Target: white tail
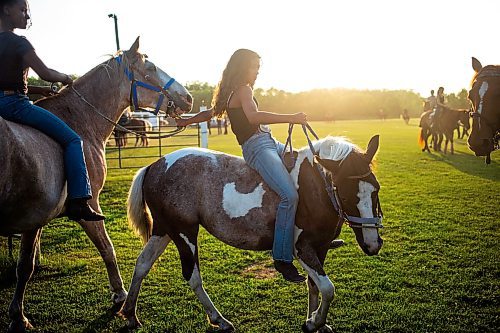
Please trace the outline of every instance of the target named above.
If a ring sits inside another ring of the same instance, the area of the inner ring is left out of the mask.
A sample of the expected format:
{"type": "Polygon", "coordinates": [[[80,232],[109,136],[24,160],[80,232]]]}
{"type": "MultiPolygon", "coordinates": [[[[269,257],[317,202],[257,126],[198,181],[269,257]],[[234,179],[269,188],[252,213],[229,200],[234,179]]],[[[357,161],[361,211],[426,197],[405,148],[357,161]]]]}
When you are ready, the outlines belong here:
{"type": "Polygon", "coordinates": [[[134,177],[131,187],[128,194],[127,205],[127,214],[129,225],[134,231],[138,235],[141,237],[143,244],[147,242],[151,236],[153,223],[150,211],[143,199],[143,195],[142,186],[148,167],[144,167],[138,171],[134,177]]]}

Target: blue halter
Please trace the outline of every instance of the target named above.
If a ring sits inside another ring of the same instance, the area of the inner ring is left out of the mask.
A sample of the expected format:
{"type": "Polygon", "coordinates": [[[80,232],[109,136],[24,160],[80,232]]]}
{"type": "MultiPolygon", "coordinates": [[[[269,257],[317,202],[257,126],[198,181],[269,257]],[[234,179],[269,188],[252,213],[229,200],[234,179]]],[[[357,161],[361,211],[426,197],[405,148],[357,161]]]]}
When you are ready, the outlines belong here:
{"type": "MultiPolygon", "coordinates": [[[[137,87],[145,88],[159,93],[159,98],[155,109],[153,114],[157,115],[164,100],[165,95],[168,99],[168,94],[166,90],[175,82],[175,78],[171,78],[163,87],[159,86],[154,86],[145,82],[141,81],[135,80],[133,73],[129,69],[125,67],[124,71],[128,78],[131,82],[131,93],[130,91],[131,99],[131,105],[134,110],[140,109],[138,103],[137,91],[137,87]]],[[[173,101],[169,100],[167,104],[167,109],[173,108],[175,105],[173,101]]],[[[122,65],[121,55],[114,58],[120,65],[122,65]]]]}

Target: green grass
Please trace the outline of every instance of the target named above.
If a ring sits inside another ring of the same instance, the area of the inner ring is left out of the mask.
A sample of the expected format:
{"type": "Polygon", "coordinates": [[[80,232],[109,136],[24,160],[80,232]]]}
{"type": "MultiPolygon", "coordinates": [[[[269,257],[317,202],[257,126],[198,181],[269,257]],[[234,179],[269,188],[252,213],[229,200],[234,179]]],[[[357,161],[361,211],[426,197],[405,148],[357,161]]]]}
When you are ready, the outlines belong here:
{"type": "MultiPolygon", "coordinates": [[[[381,137],[376,174],[382,186],[380,197],[385,216],[384,228],[381,232],[385,242],[379,256],[367,257],[359,250],[351,229],[344,227],[341,236],[348,245],[329,253],[325,269],[336,286],[336,297],[329,312],[328,322],[339,332],[497,332],[500,325],[500,260],[499,229],[500,153],[493,153],[491,165],[485,165],[484,160],[473,156],[463,140],[455,140],[456,155],[422,153],[417,145],[418,128],[414,119],[408,127],[400,120],[382,121],[351,121],[331,123],[311,123],[319,136],[344,135],[364,149],[371,135],[378,133],[381,137]]],[[[80,227],[63,218],[52,222],[44,231],[42,242],[42,270],[36,273],[28,285],[25,304],[26,313],[37,332],[118,332],[125,325],[121,319],[114,317],[109,296],[107,275],[99,255],[80,227]]],[[[218,308],[235,326],[238,332],[300,332],[307,308],[307,292],[305,284],[291,284],[271,274],[268,278],[254,278],[244,269],[256,264],[267,267],[271,264],[269,253],[238,250],[225,245],[203,231],[200,235],[200,255],[205,288],[218,308]]],[[[144,281],[138,303],[138,316],[145,326],[138,332],[206,332],[209,328],[202,306],[181,276],[179,257],[172,243],[144,281]]],[[[126,193],[135,170],[110,170],[101,201],[108,219],[107,229],[114,244],[121,271],[127,289],[132,275],[135,261],[141,250],[141,242],[127,227],[125,208],[126,193]]],[[[13,262],[8,259],[6,238],[1,238],[0,246],[0,330],[5,331],[8,324],[7,308],[13,293],[15,280],[13,262]]],[[[209,147],[241,156],[234,136],[230,135],[210,136],[209,147]]],[[[287,126],[273,126],[274,135],[281,140],[285,139],[287,126]]],[[[307,143],[297,128],[294,137],[294,147],[301,147],[307,143]]]]}

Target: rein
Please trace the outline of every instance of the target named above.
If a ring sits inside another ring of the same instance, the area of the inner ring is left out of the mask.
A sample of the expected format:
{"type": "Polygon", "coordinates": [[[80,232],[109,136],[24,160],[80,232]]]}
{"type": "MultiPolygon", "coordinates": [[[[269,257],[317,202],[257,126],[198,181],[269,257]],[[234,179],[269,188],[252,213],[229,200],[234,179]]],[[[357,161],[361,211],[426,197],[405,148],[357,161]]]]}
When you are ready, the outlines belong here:
{"type": "MultiPolygon", "coordinates": [[[[380,201],[377,196],[377,217],[365,218],[348,215],[344,210],[338,193],[338,189],[331,177],[326,175],[322,167],[317,163],[313,162],[322,178],[324,182],[326,190],[334,208],[337,212],[339,216],[338,224],[341,226],[345,221],[351,228],[383,228],[382,222],[383,216],[380,201]]],[[[319,155],[315,150],[311,140],[309,139],[308,131],[318,140],[320,139],[308,123],[301,126],[307,139],[309,147],[314,157],[319,155]]],[[[293,152],[291,136],[292,134],[294,124],[289,124],[288,137],[285,145],[284,152],[285,152],[288,145],[290,143],[290,154],[293,159],[293,152]]],[[[361,179],[369,176],[372,172],[370,171],[364,174],[346,177],[350,179],[361,179]]]]}
{"type": "MultiPolygon", "coordinates": [[[[157,115],[165,97],[169,98],[168,92],[166,90],[176,81],[172,78],[166,83],[164,87],[157,87],[141,81],[135,80],[132,72],[128,68],[124,68],[125,73],[131,82],[130,101],[132,110],[141,108],[138,107],[137,86],[161,93],[160,94],[154,114],[157,115]]],[[[160,131],[149,131],[141,133],[126,128],[114,121],[101,112],[92,104],[78,91],[71,84],[71,89],[76,93],[79,98],[92,108],[92,110],[115,127],[121,131],[142,137],[147,137],[147,133],[154,134],[160,134],[160,131]]],[[[187,127],[178,127],[174,130],[170,131],[165,134],[152,137],[154,139],[169,138],[185,130],[187,127]]],[[[167,109],[175,108],[175,104],[172,100],[168,100],[167,109]]],[[[123,64],[121,56],[114,57],[120,66],[123,64]]],[[[174,119],[180,118],[180,116],[175,115],[174,119]]]]}

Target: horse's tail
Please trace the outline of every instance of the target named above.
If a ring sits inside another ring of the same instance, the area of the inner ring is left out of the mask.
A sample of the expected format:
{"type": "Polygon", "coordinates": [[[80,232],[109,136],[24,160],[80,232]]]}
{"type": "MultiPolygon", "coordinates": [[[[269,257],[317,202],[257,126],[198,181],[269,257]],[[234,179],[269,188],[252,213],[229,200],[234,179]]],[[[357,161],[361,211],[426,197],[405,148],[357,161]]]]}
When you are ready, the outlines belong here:
{"type": "Polygon", "coordinates": [[[418,139],[418,143],[421,148],[423,148],[425,146],[424,129],[422,128],[420,128],[418,139]]]}
{"type": "Polygon", "coordinates": [[[127,214],[129,225],[134,231],[138,235],[141,237],[143,244],[147,242],[151,236],[152,232],[153,221],[148,207],[143,198],[143,189],[142,187],[145,176],[150,166],[140,169],[135,175],[130,189],[128,194],[127,205],[127,214]]]}

